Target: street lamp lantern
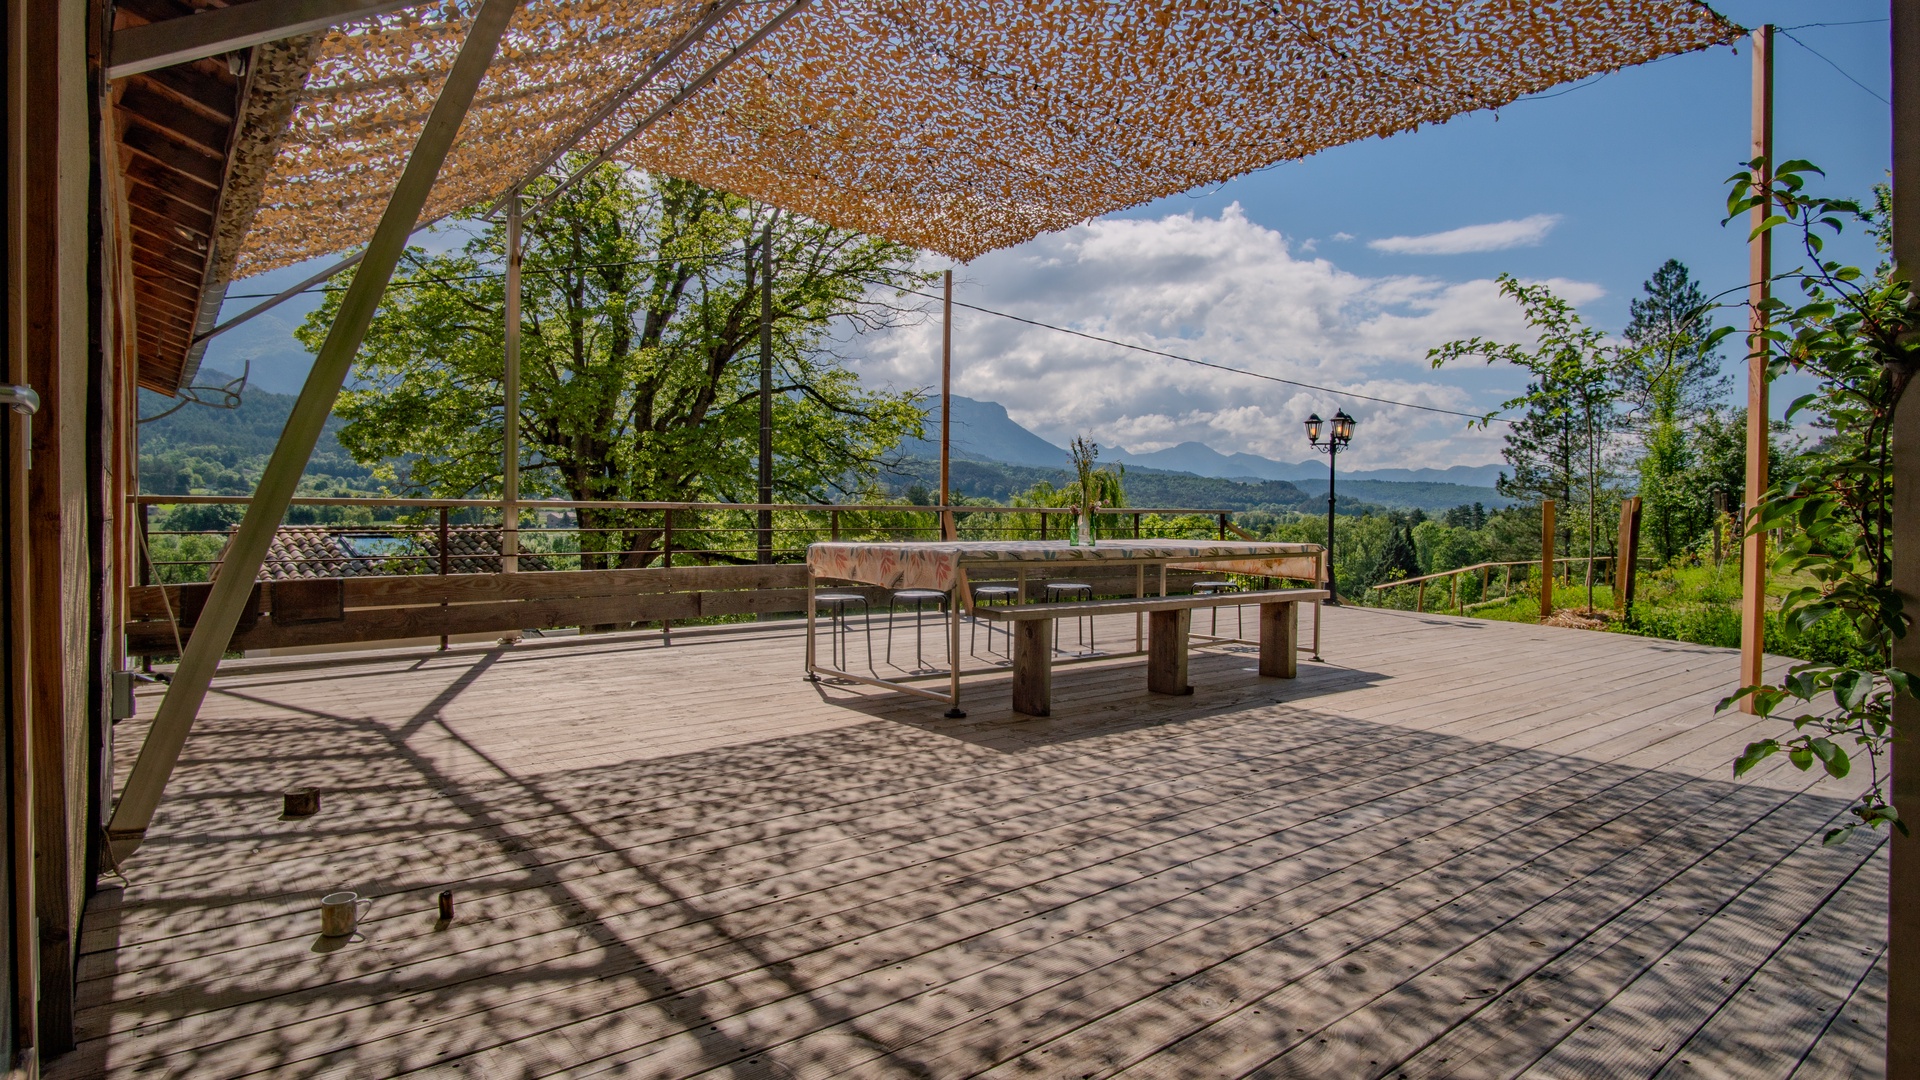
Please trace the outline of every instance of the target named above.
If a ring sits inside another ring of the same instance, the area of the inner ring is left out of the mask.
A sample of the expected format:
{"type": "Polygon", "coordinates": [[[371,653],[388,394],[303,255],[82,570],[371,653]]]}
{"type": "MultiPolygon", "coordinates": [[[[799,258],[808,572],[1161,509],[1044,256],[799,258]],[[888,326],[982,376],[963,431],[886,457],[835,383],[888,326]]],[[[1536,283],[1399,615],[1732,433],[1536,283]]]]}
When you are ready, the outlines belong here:
{"type": "Polygon", "coordinates": [[[1339,606],[1337,588],[1332,568],[1336,501],[1335,486],[1337,475],[1337,454],[1351,441],[1355,420],[1341,409],[1334,414],[1325,442],[1321,441],[1323,422],[1317,414],[1311,414],[1305,423],[1310,445],[1317,450],[1328,454],[1330,467],[1329,480],[1327,540],[1326,544],[1328,605],[1339,606]]]}
{"type": "Polygon", "coordinates": [[[1333,419],[1332,440],[1343,446],[1350,441],[1353,433],[1354,419],[1342,410],[1336,413],[1333,419]]]}

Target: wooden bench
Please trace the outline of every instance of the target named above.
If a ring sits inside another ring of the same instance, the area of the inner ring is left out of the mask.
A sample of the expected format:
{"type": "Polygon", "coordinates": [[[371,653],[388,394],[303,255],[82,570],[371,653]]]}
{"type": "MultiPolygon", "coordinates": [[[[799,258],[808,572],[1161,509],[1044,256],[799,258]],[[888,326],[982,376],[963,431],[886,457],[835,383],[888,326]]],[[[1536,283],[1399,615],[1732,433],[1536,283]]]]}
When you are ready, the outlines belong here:
{"type": "Polygon", "coordinates": [[[1297,675],[1298,604],[1326,599],[1327,590],[1298,588],[1247,592],[1036,604],[1007,607],[974,606],[972,615],[1011,624],[1013,676],[1013,710],[1026,715],[1047,716],[1050,712],[1054,620],[1111,614],[1146,613],[1148,624],[1148,690],[1161,694],[1184,695],[1193,692],[1187,678],[1192,612],[1198,608],[1259,604],[1259,675],[1291,679],[1297,675]]]}

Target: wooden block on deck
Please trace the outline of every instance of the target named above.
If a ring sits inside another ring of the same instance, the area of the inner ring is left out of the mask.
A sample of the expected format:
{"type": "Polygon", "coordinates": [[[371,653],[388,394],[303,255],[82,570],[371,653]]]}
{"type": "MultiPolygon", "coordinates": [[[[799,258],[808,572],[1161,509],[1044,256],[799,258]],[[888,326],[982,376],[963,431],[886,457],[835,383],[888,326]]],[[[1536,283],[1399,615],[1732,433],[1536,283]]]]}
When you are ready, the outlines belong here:
{"type": "Polygon", "coordinates": [[[1152,692],[1179,696],[1191,694],[1194,690],[1188,681],[1189,655],[1188,643],[1192,612],[1190,608],[1148,612],[1148,688],[1152,692]]]}
{"type": "Polygon", "coordinates": [[[1297,676],[1297,653],[1298,637],[1297,604],[1292,601],[1260,604],[1259,625],[1260,657],[1259,674],[1264,677],[1293,678],[1297,676]]]}
{"type": "Polygon", "coordinates": [[[1016,713],[1042,717],[1050,715],[1051,659],[1055,621],[1051,619],[1030,619],[1016,622],[1012,627],[1012,651],[1013,665],[1012,708],[1016,713]]]}

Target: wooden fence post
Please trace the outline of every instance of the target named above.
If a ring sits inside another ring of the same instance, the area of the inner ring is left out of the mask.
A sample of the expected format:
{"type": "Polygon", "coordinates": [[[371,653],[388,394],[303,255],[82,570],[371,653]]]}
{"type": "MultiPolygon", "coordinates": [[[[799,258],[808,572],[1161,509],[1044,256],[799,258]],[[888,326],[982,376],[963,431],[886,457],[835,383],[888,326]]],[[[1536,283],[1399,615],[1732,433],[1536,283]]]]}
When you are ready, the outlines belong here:
{"type": "Polygon", "coordinates": [[[1622,501],[1621,515],[1614,572],[1615,608],[1623,617],[1629,612],[1636,583],[1637,555],[1641,516],[1641,496],[1632,496],[1622,501]]]}
{"type": "Polygon", "coordinates": [[[1539,619],[1544,620],[1552,615],[1553,576],[1555,563],[1554,549],[1556,526],[1556,506],[1554,500],[1544,500],[1543,505],[1542,560],[1542,571],[1539,601],[1539,619]]]}

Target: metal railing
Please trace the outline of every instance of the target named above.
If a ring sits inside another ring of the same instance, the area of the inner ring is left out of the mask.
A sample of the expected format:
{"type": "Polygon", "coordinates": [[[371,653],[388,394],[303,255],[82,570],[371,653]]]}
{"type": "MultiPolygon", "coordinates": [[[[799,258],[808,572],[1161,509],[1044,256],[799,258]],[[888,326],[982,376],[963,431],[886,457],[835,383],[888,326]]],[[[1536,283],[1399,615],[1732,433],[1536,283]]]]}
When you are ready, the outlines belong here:
{"type": "MultiPolygon", "coordinates": [[[[295,497],[262,576],[371,576],[474,573],[526,570],[585,570],[802,561],[808,544],[826,540],[920,540],[941,538],[948,514],[960,539],[1062,539],[1068,535],[1075,511],[1070,507],[978,505],[743,503],[532,500],[519,502],[517,518],[509,523],[498,500],[358,497],[295,497]],[[761,510],[772,511],[772,529],[760,528],[761,510]]],[[[154,507],[246,507],[248,496],[142,495],[133,497],[141,539],[140,584],[207,581],[222,555],[232,524],[225,519],[154,527],[154,507]]],[[[1095,515],[1096,536],[1109,539],[1146,536],[1225,537],[1246,534],[1231,522],[1232,511],[1215,508],[1126,507],[1095,515]]]]}

